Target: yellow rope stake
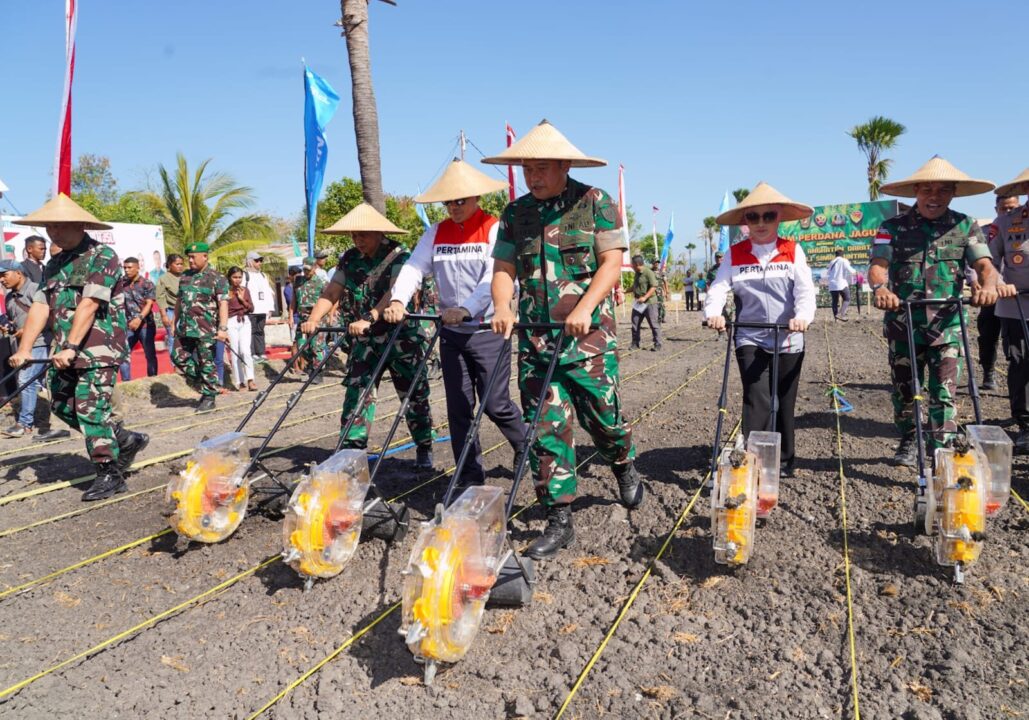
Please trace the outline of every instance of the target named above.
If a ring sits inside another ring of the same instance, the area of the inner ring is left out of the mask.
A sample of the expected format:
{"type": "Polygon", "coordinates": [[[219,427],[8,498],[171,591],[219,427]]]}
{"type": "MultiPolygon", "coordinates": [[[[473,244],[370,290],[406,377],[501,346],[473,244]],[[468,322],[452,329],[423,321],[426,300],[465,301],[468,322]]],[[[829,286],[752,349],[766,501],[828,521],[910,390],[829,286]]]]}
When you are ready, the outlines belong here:
{"type": "MultiPolygon", "coordinates": [[[[856,648],[854,632],[854,619],[849,552],[846,500],[846,480],[843,463],[842,434],[838,398],[834,393],[832,397],[836,419],[836,437],[838,464],[838,471],[840,484],[842,538],[848,620],[848,634],[851,668],[851,680],[854,709],[854,720],[860,720],[856,648]]],[[[831,351],[828,335],[827,327],[823,325],[831,383],[836,383],[831,351]]]]}
{"type": "Polygon", "coordinates": [[[279,693],[253,714],[249,716],[247,720],[253,720],[261,715],[328,663],[337,657],[350,646],[400,607],[402,603],[398,602],[388,608],[369,624],[353,635],[335,650],[289,684],[279,693]]]}
{"type": "Polygon", "coordinates": [[[184,609],[224,590],[243,579],[281,559],[281,555],[275,555],[225,581],[214,587],[148,619],[112,637],[33,676],[0,691],[0,699],[7,697],[40,679],[71,664],[95,654],[116,643],[184,609]]]}
{"type": "MultiPolygon", "coordinates": [[[[661,559],[670,545],[673,538],[698,500],[711,475],[710,468],[699,486],[679,515],[675,523],[647,568],[632,590],[605,636],[578,677],[555,715],[553,720],[559,720],[567,709],[631,608],[644,585],[652,574],[655,563],[661,559]]],[[[725,443],[732,442],[740,427],[740,422],[737,422],[725,443]]]]}
{"type": "Polygon", "coordinates": [[[66,573],[80,568],[114,555],[119,554],[149,541],[159,538],[172,532],[171,527],[161,531],[138,539],[118,547],[110,549],[92,557],[7,590],[0,592],[0,599],[19,592],[35,585],[43,583],[56,578],[66,573]]]}
{"type": "Polygon", "coordinates": [[[1013,489],[1011,489],[1010,492],[1023,507],[1029,513],[1029,504],[1013,489]]]}

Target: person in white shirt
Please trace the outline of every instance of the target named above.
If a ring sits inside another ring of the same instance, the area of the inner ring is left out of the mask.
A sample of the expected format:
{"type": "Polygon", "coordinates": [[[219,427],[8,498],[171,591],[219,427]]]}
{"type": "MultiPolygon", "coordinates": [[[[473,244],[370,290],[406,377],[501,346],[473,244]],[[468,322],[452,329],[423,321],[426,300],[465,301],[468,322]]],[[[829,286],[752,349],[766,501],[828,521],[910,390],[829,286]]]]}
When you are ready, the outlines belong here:
{"type": "MultiPolygon", "coordinates": [[[[737,323],[774,323],[788,326],[788,332],[779,331],[778,400],[776,429],[781,435],[781,476],[793,478],[795,465],[794,410],[804,352],[804,332],[815,316],[816,291],[803,249],[798,243],[778,235],[779,222],[808,218],[814,212],[811,207],[791,200],[765,183],[759,183],[749,195],[733,209],[718,216],[718,224],[730,226],[746,224],[749,230],[749,238],[732,246],[723,259],[708,290],[704,310],[708,328],[723,331],[727,321],[722,314],[729,290],[733,293],[737,323]]],[[[734,332],[735,352],[743,386],[743,412],[742,429],[745,438],[753,430],[763,431],[771,429],[771,367],[775,346],[775,331],[768,329],[738,328],[734,332]]]]}
{"type": "Polygon", "coordinates": [[[832,299],[832,309],[835,320],[843,322],[847,321],[845,316],[850,302],[850,285],[854,282],[855,272],[849,260],[844,256],[844,249],[836,249],[834,258],[827,267],[826,276],[827,283],[832,299]]]}
{"type": "MultiPolygon", "coordinates": [[[[507,188],[506,182],[492,179],[463,161],[454,159],[437,183],[414,199],[420,203],[443,202],[450,217],[432,226],[424,233],[399,273],[391,291],[391,302],[382,315],[390,323],[403,322],[409,300],[421,286],[423,277],[431,273],[435,277],[443,326],[440,336],[440,353],[452,448],[455,459],[460,457],[475,413],[476,397],[485,405],[485,413],[497,426],[516,452],[522,451],[527,430],[522,414],[510,395],[510,343],[490,330],[488,324],[493,315],[491,288],[493,273],[492,251],[497,237],[498,219],[482,211],[478,204],[480,195],[507,188]],[[499,361],[500,373],[489,395],[484,397],[489,376],[499,361]]],[[[456,487],[455,500],[464,488],[485,483],[480,443],[476,436],[456,487]]]]}
{"type": "Polygon", "coordinates": [[[331,254],[329,250],[323,248],[317,250],[314,256],[315,258],[315,274],[326,282],[328,282],[330,277],[326,269],[328,259],[330,258],[331,254]]]}
{"type": "Polygon", "coordinates": [[[251,327],[251,344],[252,356],[254,360],[260,362],[265,360],[266,347],[265,336],[265,325],[267,317],[275,312],[275,296],[268,278],[262,271],[263,257],[256,251],[248,251],[246,258],[246,267],[244,271],[243,286],[249,290],[254,306],[254,311],[249,316],[251,327]]]}

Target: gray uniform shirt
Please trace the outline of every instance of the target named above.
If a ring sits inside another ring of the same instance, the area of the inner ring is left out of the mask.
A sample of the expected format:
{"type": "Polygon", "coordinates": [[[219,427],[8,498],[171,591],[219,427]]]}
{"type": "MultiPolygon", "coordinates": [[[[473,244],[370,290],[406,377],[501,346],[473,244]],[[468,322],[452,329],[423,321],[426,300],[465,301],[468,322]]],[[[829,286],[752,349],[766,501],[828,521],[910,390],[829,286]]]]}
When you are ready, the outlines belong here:
{"type": "MultiPolygon", "coordinates": [[[[19,330],[24,329],[28,318],[29,309],[33,301],[32,299],[38,289],[38,285],[27,278],[20,291],[12,290],[7,293],[5,299],[8,316],[19,330]]],[[[33,347],[49,347],[53,334],[47,329],[37,337],[33,347]]],[[[17,341],[12,338],[12,343],[17,347],[17,341]]]]}
{"type": "MultiPolygon", "coordinates": [[[[994,264],[1002,274],[1003,282],[1014,285],[1021,292],[1029,291],[1029,202],[998,218],[994,221],[988,242],[994,264]]],[[[998,318],[1019,319],[1019,313],[1015,303],[1020,302],[1024,313],[1029,319],[1029,298],[1022,296],[1016,298],[1003,298],[997,301],[995,314],[998,318]]]]}

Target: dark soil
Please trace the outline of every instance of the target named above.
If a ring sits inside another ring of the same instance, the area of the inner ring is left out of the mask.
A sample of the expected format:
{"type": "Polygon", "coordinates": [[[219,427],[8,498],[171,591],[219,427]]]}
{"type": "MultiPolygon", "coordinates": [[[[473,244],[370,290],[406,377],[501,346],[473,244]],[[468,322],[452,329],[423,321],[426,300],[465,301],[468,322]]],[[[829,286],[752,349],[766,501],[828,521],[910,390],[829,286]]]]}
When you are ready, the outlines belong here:
{"type": "MultiPolygon", "coordinates": [[[[713,563],[706,492],[702,493],[566,711],[566,717],[818,718],[854,716],[836,418],[825,395],[830,382],[828,357],[855,410],[841,417],[858,700],[864,717],[983,719],[1029,716],[1029,664],[1023,623],[1029,609],[1029,513],[1014,498],[990,524],[986,548],[961,587],[931,559],[929,540],[910,532],[915,473],[891,464],[894,443],[885,355],[875,318],[810,331],[798,407],[798,478],[784,481],[779,507],[761,528],[750,565],[733,571],[713,563]]],[[[700,330],[692,316],[689,324],[670,325],[664,351],[627,354],[623,362],[623,406],[635,425],[639,469],[647,477],[648,497],[636,512],[620,508],[611,471],[593,459],[582,470],[575,510],[576,544],[538,568],[536,600],[526,608],[489,610],[465,660],[441,671],[430,689],[399,635],[401,576],[418,529],[397,545],[366,539],[341,575],[305,591],[295,572],[278,561],[0,699],[0,717],[248,717],[309,669],[381,616],[379,623],[267,711],[267,717],[441,718],[548,717],[556,713],[707,472],[725,344],[700,330]]],[[[234,578],[281,551],[281,521],[255,513],[226,542],[177,552],[170,533],[0,600],[0,692],[234,578]]],[[[130,490],[156,490],[1,538],[0,592],[165,529],[163,485],[182,460],[172,459],[145,467],[130,478],[130,490]]],[[[148,423],[154,439],[141,461],[192,448],[203,437],[235,429],[248,394],[223,396],[213,416],[189,415],[190,393],[174,381],[142,382],[123,389],[120,408],[130,426],[148,423]]],[[[337,377],[306,394],[269,449],[284,449],[267,462],[290,478],[331,452],[342,393],[337,377]]],[[[70,441],[38,449],[23,441],[6,441],[0,456],[0,495],[13,495],[89,473],[78,435],[70,441]]],[[[0,505],[0,532],[81,508],[80,485],[0,505]]],[[[432,477],[414,473],[412,450],[388,458],[381,484],[392,496],[432,477]]],[[[443,484],[438,479],[408,496],[413,519],[430,516],[443,484]]],[[[492,482],[509,487],[513,458],[506,445],[485,456],[492,482]]],[[[291,380],[246,427],[255,434],[268,427],[297,383],[291,380]]],[[[532,506],[514,522],[516,545],[530,540],[543,525],[541,509],[532,506]]],[[[381,441],[398,401],[384,382],[374,440],[381,441]]],[[[1006,397],[992,392],[982,402],[987,418],[1007,417],[1006,397]]],[[[1014,489],[1029,498],[1025,459],[1016,459],[1014,489]]],[[[436,445],[437,468],[452,466],[449,442],[436,445]]],[[[441,388],[433,388],[434,422],[445,423],[441,388]]],[[[485,448],[502,438],[487,420],[482,433],[485,448]]],[[[738,417],[738,381],[733,371],[730,419],[738,417]]],[[[582,432],[579,459],[586,461],[594,451],[582,432]]],[[[518,500],[530,504],[533,491],[524,482],[518,500]]]]}

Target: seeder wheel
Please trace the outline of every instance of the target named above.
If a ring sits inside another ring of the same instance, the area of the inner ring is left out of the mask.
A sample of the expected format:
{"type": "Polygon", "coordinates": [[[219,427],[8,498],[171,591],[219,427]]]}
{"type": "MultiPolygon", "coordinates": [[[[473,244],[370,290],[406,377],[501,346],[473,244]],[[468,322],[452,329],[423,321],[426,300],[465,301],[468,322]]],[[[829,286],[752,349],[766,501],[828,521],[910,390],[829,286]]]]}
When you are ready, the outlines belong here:
{"type": "Polygon", "coordinates": [[[246,463],[241,454],[244,439],[237,432],[202,443],[181,473],[170,480],[165,498],[175,506],[170,516],[170,525],[180,537],[192,541],[211,543],[219,542],[233,533],[244,519],[250,495],[249,487],[242,475],[246,463]]]}
{"type": "Polygon", "coordinates": [[[300,481],[288,502],[283,529],[284,560],[297,572],[308,577],[330,578],[340,573],[357,549],[362,528],[361,497],[356,499],[349,497],[350,484],[347,477],[338,475],[316,475],[300,481]]]}

